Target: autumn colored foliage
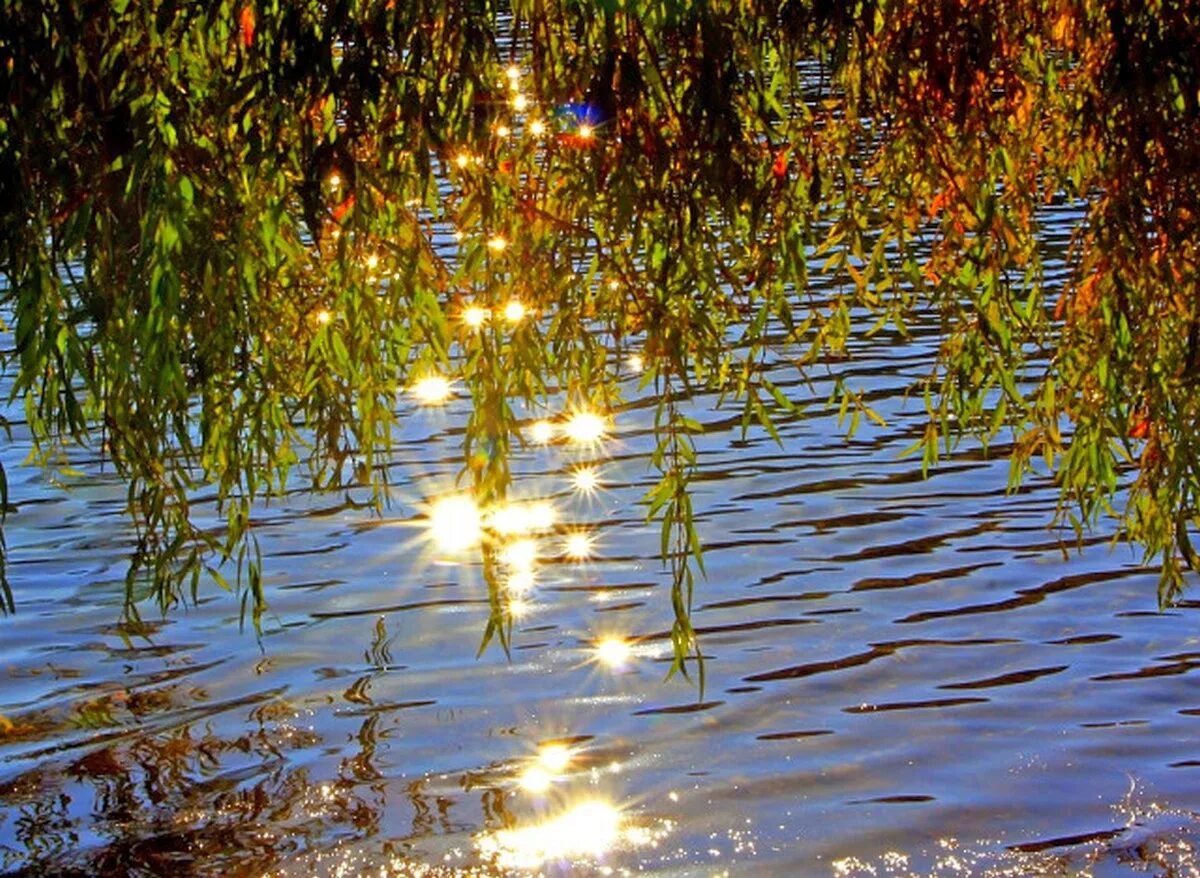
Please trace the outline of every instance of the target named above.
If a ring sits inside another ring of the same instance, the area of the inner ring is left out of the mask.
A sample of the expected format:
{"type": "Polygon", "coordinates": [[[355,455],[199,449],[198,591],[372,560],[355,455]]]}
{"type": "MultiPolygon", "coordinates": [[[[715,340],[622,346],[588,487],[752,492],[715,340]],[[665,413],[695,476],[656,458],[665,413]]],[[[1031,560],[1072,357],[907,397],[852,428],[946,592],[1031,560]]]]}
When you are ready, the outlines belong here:
{"type": "MultiPolygon", "coordinates": [[[[301,477],[321,489],[366,476],[379,491],[405,376],[453,361],[475,404],[464,448],[464,476],[482,497],[504,495],[515,425],[510,400],[543,398],[552,388],[602,409],[620,401],[611,349],[636,343],[645,357],[647,384],[658,388],[661,482],[648,501],[676,546],[676,649],[691,646],[687,609],[699,547],[689,501],[693,425],[674,401],[695,386],[716,387],[754,423],[791,404],[756,368],[778,337],[801,349],[800,370],[843,354],[852,333],[936,318],[944,335],[924,388],[929,427],[915,450],[932,466],[966,433],[1011,456],[1014,486],[1033,467],[1055,474],[1062,487],[1062,519],[1084,527],[1106,514],[1163,566],[1163,599],[1174,597],[1192,550],[1200,476],[1200,301],[1197,284],[1200,200],[1200,15],[1193,4],[1123,0],[973,0],[746,3],[675,0],[516,0],[502,9],[487,2],[35,3],[9,2],[0,43],[0,260],[7,369],[49,466],[59,461],[63,438],[102,446],[129,483],[129,509],[140,535],[130,580],[148,570],[165,604],[230,558],[245,566],[255,607],[263,601],[248,518],[252,502],[301,477]],[[493,307],[515,295],[543,318],[516,333],[467,331],[458,318],[467,301],[493,307]],[[227,521],[221,530],[196,526],[189,505],[200,486],[215,488],[227,521]],[[1051,211],[1075,216],[1073,237],[1054,251],[1041,232],[1051,211]],[[839,296],[811,295],[812,265],[844,281],[839,296]],[[452,259],[430,243],[455,229],[462,237],[452,259]]],[[[852,425],[875,414],[852,386],[832,400],[852,425]]]]}

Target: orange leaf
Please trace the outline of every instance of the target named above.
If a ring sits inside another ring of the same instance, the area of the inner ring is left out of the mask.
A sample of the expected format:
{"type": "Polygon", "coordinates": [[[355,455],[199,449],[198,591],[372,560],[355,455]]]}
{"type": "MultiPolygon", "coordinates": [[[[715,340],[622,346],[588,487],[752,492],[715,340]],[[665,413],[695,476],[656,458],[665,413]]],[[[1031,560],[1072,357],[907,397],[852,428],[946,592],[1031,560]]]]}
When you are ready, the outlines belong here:
{"type": "Polygon", "coordinates": [[[250,47],[253,41],[256,21],[254,11],[251,5],[247,5],[242,7],[240,14],[239,21],[242,43],[244,47],[250,47]]]}
{"type": "Polygon", "coordinates": [[[786,176],[788,167],[788,157],[789,149],[785,147],[776,154],[771,170],[774,177],[781,180],[786,176]]]}
{"type": "Polygon", "coordinates": [[[333,218],[336,222],[340,222],[343,218],[353,207],[355,203],[355,195],[351,193],[333,210],[333,218]]]}

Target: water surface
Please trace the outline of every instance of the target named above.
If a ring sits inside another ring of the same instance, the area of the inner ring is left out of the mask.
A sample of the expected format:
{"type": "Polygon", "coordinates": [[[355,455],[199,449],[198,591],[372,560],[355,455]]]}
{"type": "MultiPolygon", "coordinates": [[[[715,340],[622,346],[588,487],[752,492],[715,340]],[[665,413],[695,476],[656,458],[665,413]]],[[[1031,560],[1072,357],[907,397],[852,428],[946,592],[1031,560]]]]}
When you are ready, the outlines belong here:
{"type": "Polygon", "coordinates": [[[4,452],[15,510],[5,524],[18,614],[1,620],[0,874],[426,875],[487,874],[832,875],[1196,873],[1191,848],[1200,800],[1200,696],[1191,673],[1200,663],[1195,602],[1158,612],[1155,573],[1099,532],[1078,551],[1070,535],[1046,529],[1058,496],[1050,480],[1036,478],[1009,496],[1003,444],[986,453],[968,444],[924,479],[918,459],[901,456],[925,424],[920,398],[906,393],[929,368],[937,337],[918,325],[913,338],[860,341],[852,359],[798,381],[782,348],[771,377],[814,408],[807,417],[780,420],[782,446],[701,396],[687,406],[705,426],[695,508],[708,553],[693,615],[707,660],[707,690],[664,676],[669,665],[670,581],[640,499],[654,482],[651,402],[629,377],[629,399],[601,452],[532,445],[516,454],[514,494],[554,501],[559,520],[538,532],[537,578],[507,655],[495,644],[476,656],[489,610],[478,557],[436,551],[424,536],[429,500],[452,488],[468,401],[426,410],[403,399],[403,433],[388,468],[395,499],[382,518],[360,507],[364,496],[291,494],[259,509],[254,528],[265,553],[270,609],[261,638],[239,627],[239,600],[212,586],[164,619],[148,606],[143,627],[119,625],[131,531],[122,515],[124,488],[94,459],[65,488],[18,464],[26,451],[20,429],[4,452]],[[835,373],[866,392],[888,426],[865,426],[850,440],[821,407],[835,373]],[[617,668],[596,661],[596,643],[610,635],[628,639],[632,654],[617,668]],[[594,557],[583,564],[565,556],[565,537],[582,528],[595,537],[594,557]],[[571,472],[594,462],[602,483],[593,497],[573,492],[571,472]]]}

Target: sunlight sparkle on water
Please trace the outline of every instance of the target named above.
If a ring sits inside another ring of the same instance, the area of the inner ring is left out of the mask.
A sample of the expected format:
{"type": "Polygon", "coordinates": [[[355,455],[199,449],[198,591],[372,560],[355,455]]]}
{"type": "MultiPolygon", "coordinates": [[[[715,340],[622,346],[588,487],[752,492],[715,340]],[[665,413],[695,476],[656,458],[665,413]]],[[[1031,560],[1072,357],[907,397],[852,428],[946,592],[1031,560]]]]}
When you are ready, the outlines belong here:
{"type": "Polygon", "coordinates": [[[591,557],[594,543],[594,539],[586,533],[578,532],[570,534],[566,539],[565,553],[568,558],[579,561],[587,560],[591,557]]]}
{"type": "Polygon", "coordinates": [[[552,503],[544,500],[530,503],[510,502],[497,507],[489,512],[487,524],[489,528],[501,535],[520,535],[552,528],[557,517],[557,513],[552,503]]]}
{"type": "Polygon", "coordinates": [[[545,792],[550,786],[554,778],[540,766],[534,765],[522,772],[517,781],[520,787],[527,792],[538,794],[545,792]]]}
{"type": "Polygon", "coordinates": [[[505,583],[505,588],[509,595],[518,600],[533,589],[536,583],[535,572],[531,569],[517,569],[510,574],[505,583]]]}
{"type": "Polygon", "coordinates": [[[545,132],[545,124],[540,120],[534,120],[529,125],[529,130],[532,135],[536,137],[542,136],[545,132]]]}
{"type": "Polygon", "coordinates": [[[530,432],[532,439],[539,444],[547,444],[554,440],[555,432],[555,427],[549,420],[538,420],[531,425],[530,432]]]}
{"type": "Polygon", "coordinates": [[[632,648],[626,640],[618,636],[610,635],[602,638],[595,646],[595,657],[597,661],[608,668],[617,669],[624,667],[629,661],[632,655],[632,648]]]}
{"type": "Polygon", "coordinates": [[[490,315],[488,310],[478,306],[472,305],[464,309],[462,315],[462,319],[465,324],[472,328],[479,328],[485,323],[490,315]]]}
{"type": "Polygon", "coordinates": [[[587,140],[592,138],[594,134],[594,130],[590,125],[584,124],[579,126],[578,133],[579,138],[583,140],[587,140]]]}
{"type": "Polygon", "coordinates": [[[594,495],[600,486],[600,480],[597,468],[592,466],[586,466],[574,470],[571,475],[572,485],[575,492],[585,496],[594,495]]]}
{"type": "Polygon", "coordinates": [[[569,766],[572,756],[571,750],[565,744],[551,743],[542,746],[538,753],[538,761],[546,770],[556,773],[561,773],[569,766]]]}
{"type": "Polygon", "coordinates": [[[644,360],[642,356],[637,354],[633,354],[628,357],[627,361],[627,365],[630,370],[635,373],[640,373],[644,368],[644,360]]]}
{"type": "Polygon", "coordinates": [[[521,73],[520,68],[514,64],[508,66],[505,71],[505,73],[509,81],[514,84],[519,80],[521,73]]]}
{"type": "Polygon", "coordinates": [[[510,592],[510,597],[508,601],[507,608],[510,615],[514,620],[521,620],[528,616],[533,610],[533,604],[529,601],[515,593],[510,592]]]}
{"type": "Polygon", "coordinates": [[[507,248],[508,242],[505,238],[499,235],[495,235],[487,240],[486,245],[489,249],[495,252],[501,252],[507,248]]]}
{"type": "Polygon", "coordinates": [[[549,861],[569,861],[584,858],[598,858],[614,847],[621,840],[622,818],[616,807],[602,800],[594,799],[581,802],[558,816],[537,824],[499,831],[478,839],[479,849],[486,855],[495,855],[499,867],[509,869],[535,869],[549,861]]]}
{"type": "Polygon", "coordinates": [[[451,395],[451,382],[442,375],[430,375],[423,378],[414,384],[411,391],[420,403],[428,405],[434,405],[444,403],[451,395]]]}
{"type": "Polygon", "coordinates": [[[501,138],[507,138],[511,133],[510,127],[503,125],[497,126],[496,132],[497,136],[501,138]]]}
{"type": "Polygon", "coordinates": [[[504,312],[505,319],[510,323],[518,323],[527,315],[527,310],[524,304],[519,301],[514,300],[509,302],[506,306],[504,312]]]}
{"type": "Polygon", "coordinates": [[[586,410],[574,413],[564,426],[563,432],[572,441],[579,444],[599,444],[606,434],[606,423],[604,418],[597,414],[586,410]]]}
{"type": "Polygon", "coordinates": [[[466,153],[459,153],[454,160],[455,165],[460,169],[464,169],[471,163],[471,156],[466,153]]]}
{"type": "Polygon", "coordinates": [[[515,571],[530,570],[536,565],[538,554],[537,542],[532,539],[526,538],[515,541],[504,547],[500,554],[501,560],[515,571]]]}
{"type": "Polygon", "coordinates": [[[435,501],[431,509],[429,519],[429,532],[439,549],[449,552],[458,552],[477,546],[482,536],[482,523],[479,509],[472,498],[464,494],[453,494],[442,497],[435,501]]]}
{"type": "Polygon", "coordinates": [[[316,312],[315,317],[318,324],[322,325],[326,325],[330,323],[332,319],[332,315],[330,311],[326,309],[321,309],[316,312]]]}
{"type": "Polygon", "coordinates": [[[514,95],[512,103],[513,109],[519,112],[523,112],[528,106],[528,97],[520,92],[514,95]]]}

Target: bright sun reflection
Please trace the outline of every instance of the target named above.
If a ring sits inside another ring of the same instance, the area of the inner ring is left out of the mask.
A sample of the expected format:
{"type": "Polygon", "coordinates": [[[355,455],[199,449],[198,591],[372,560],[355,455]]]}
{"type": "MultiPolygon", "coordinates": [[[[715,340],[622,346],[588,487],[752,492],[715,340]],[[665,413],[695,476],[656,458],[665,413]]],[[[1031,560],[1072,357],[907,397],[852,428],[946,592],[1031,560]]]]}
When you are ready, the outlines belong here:
{"type": "Polygon", "coordinates": [[[508,242],[503,236],[495,235],[487,240],[486,245],[489,249],[495,252],[500,252],[506,249],[508,245],[508,242]]]}
{"type": "Polygon", "coordinates": [[[632,647],[625,639],[614,635],[609,635],[600,639],[595,646],[595,658],[601,664],[611,669],[620,669],[627,665],[632,655],[632,647]]]}
{"type": "Polygon", "coordinates": [[[556,773],[562,773],[570,764],[572,756],[571,750],[566,745],[558,743],[550,743],[542,746],[538,753],[538,761],[546,770],[556,773]]]}
{"type": "Polygon", "coordinates": [[[533,569],[517,569],[510,574],[505,583],[505,590],[516,600],[521,600],[521,596],[529,593],[534,587],[536,583],[536,577],[533,569]]]}
{"type": "Polygon", "coordinates": [[[535,765],[526,769],[518,778],[518,784],[524,790],[531,793],[538,794],[546,792],[554,778],[545,770],[539,766],[535,765]]]}
{"type": "Polygon", "coordinates": [[[506,306],[504,312],[505,319],[510,323],[518,323],[526,316],[527,310],[524,304],[519,301],[514,300],[509,302],[506,306]]]}
{"type": "Polygon", "coordinates": [[[520,535],[552,528],[557,517],[557,513],[552,503],[548,501],[537,501],[530,503],[509,502],[494,509],[488,515],[487,523],[489,528],[501,535],[520,535]]]}
{"type": "Polygon", "coordinates": [[[495,855],[499,867],[507,869],[536,869],[545,863],[553,861],[569,861],[585,857],[598,858],[614,847],[621,839],[623,821],[619,810],[610,803],[597,799],[582,801],[555,817],[532,825],[499,831],[480,838],[479,846],[484,855],[495,855]]]}
{"type": "Polygon", "coordinates": [[[601,485],[598,469],[593,466],[584,466],[574,470],[571,475],[572,487],[576,493],[586,496],[593,496],[601,485]]]}
{"type": "Polygon", "coordinates": [[[538,547],[535,539],[525,538],[509,544],[503,548],[500,554],[501,559],[507,566],[516,571],[531,570],[536,564],[538,556],[538,547]]]}
{"type": "Polygon", "coordinates": [[[536,137],[542,136],[546,131],[545,124],[540,120],[535,120],[529,124],[529,130],[532,135],[536,137]]]}
{"type": "Polygon", "coordinates": [[[465,324],[472,328],[479,328],[486,322],[489,316],[488,310],[478,306],[472,305],[464,309],[462,315],[462,319],[465,324]]]}
{"type": "Polygon", "coordinates": [[[451,382],[442,375],[430,375],[423,378],[414,384],[411,391],[420,403],[428,405],[434,405],[444,403],[449,397],[451,393],[451,382]]]}
{"type": "Polygon", "coordinates": [[[592,555],[594,540],[589,534],[578,532],[566,536],[565,553],[568,558],[578,561],[588,560],[592,555]]]}
{"type": "Polygon", "coordinates": [[[549,420],[538,420],[531,425],[530,432],[532,439],[539,444],[547,444],[554,440],[555,432],[555,427],[549,420]]]}
{"type": "Polygon", "coordinates": [[[579,444],[598,444],[604,437],[606,433],[606,423],[604,418],[595,413],[586,410],[574,413],[563,427],[564,434],[572,441],[579,444]]]}
{"type": "Polygon", "coordinates": [[[482,524],[480,511],[472,498],[464,494],[452,494],[440,498],[433,503],[429,516],[429,532],[438,548],[447,552],[460,552],[473,547],[479,543],[482,536],[482,524]]]}
{"type": "Polygon", "coordinates": [[[318,324],[325,325],[329,324],[333,318],[331,312],[326,309],[320,309],[315,313],[315,318],[318,324]]]}
{"type": "Polygon", "coordinates": [[[628,368],[635,373],[640,373],[644,368],[644,360],[642,356],[637,354],[633,354],[628,357],[627,362],[628,368]]]}

